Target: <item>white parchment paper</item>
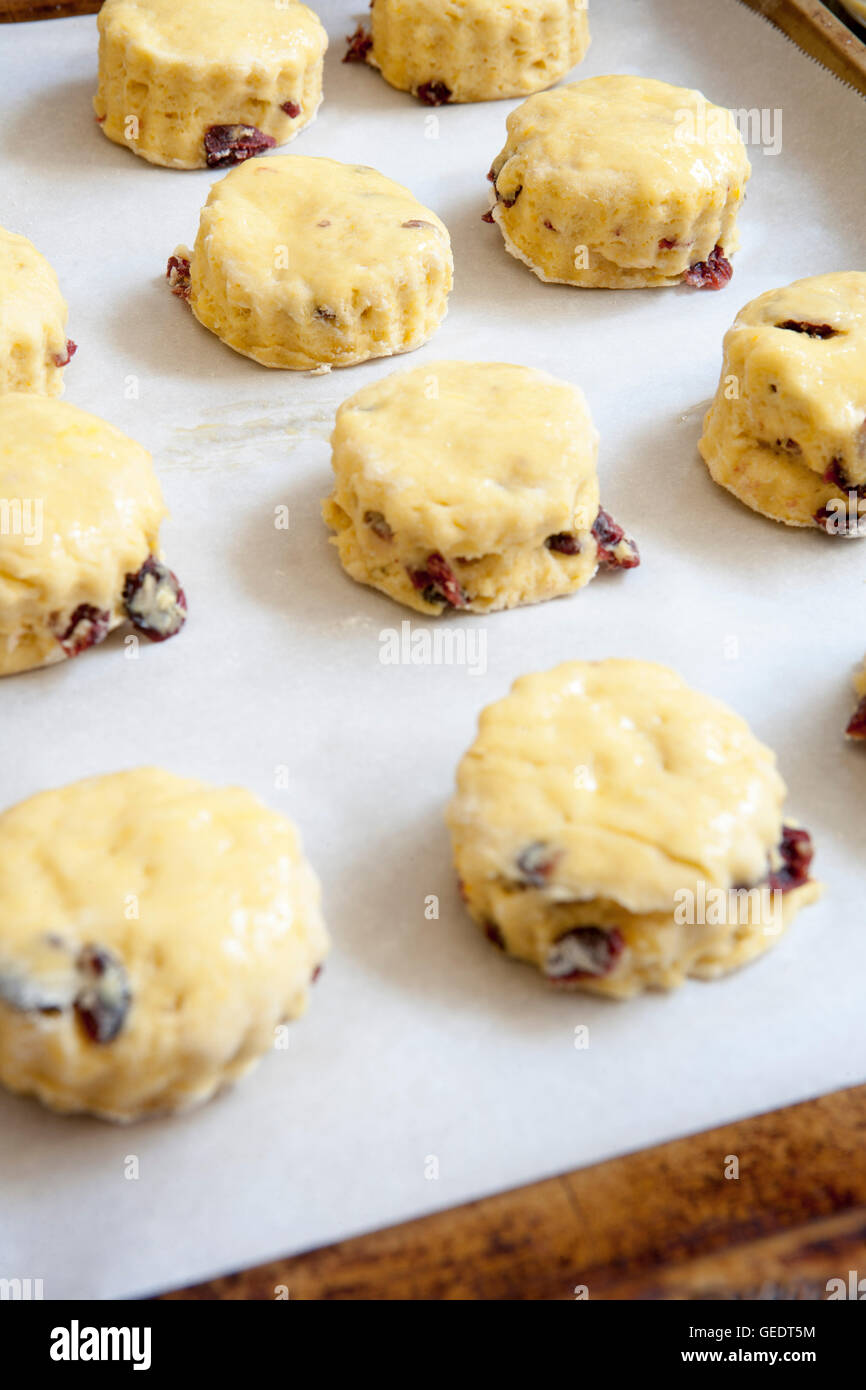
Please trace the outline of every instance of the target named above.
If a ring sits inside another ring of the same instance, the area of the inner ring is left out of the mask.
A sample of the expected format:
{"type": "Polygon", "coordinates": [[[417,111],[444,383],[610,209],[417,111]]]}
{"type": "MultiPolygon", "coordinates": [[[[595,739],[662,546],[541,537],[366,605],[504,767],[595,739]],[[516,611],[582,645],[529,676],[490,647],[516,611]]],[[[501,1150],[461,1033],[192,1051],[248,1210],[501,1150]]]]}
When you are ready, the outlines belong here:
{"type": "Polygon", "coordinates": [[[157,170],[104,140],[91,114],[97,47],[95,18],[0,27],[0,224],[30,236],[59,271],[79,352],[67,374],[67,400],[107,418],[153,450],[173,515],[164,543],[192,604],[185,634],[128,662],[119,637],[68,666],[7,680],[0,688],[3,805],[75,778],[151,762],[200,778],[243,783],[297,820],[322,881],[335,946],[307,1018],[245,1084],[194,1115],[125,1129],[53,1116],[31,1102],[0,1095],[0,1276],[43,1278],[46,1296],[108,1297],[153,1291],[306,1248],[864,1079],[863,757],[840,737],[852,703],[850,675],[866,644],[862,610],[866,546],[784,529],[752,515],[711,483],[695,452],[702,406],[716,389],[722,334],[746,299],[801,275],[863,267],[866,104],[735,0],[594,0],[592,50],[576,76],[629,71],[699,88],[728,107],[782,112],[782,153],[750,150],[754,166],[733,282],[725,291],[584,292],[542,284],[504,252],[498,229],[483,224],[489,164],[502,145],[509,101],[429,111],[364,67],[342,66],[343,38],[358,22],[354,0],[318,5],[332,36],[321,115],[290,150],[372,164],[404,183],[443,217],[453,236],[457,284],[443,328],[420,353],[317,377],[269,371],[224,348],[165,289],[164,264],[178,241],[193,241],[199,209],[218,173],[157,170]],[[550,993],[534,973],[500,958],[467,920],[457,898],[441,811],[481,706],[504,694],[515,676],[574,656],[657,658],[735,706],[779,753],[793,813],[814,833],[826,894],[773,952],[735,978],[619,1005],[550,993]],[[383,373],[444,357],[524,361],[582,385],[600,430],[603,503],[638,537],[644,565],[632,574],[603,576],[573,598],[465,622],[487,636],[487,669],[381,664],[379,636],[411,615],[344,577],[318,513],[330,479],[327,439],[337,403],[383,373]],[[274,529],[274,507],[290,507],[289,532],[274,529]],[[574,1029],[589,1025],[590,1048],[575,1049],[574,1029]],[[439,920],[424,919],[427,896],[439,895],[439,920]],[[127,1155],[138,1157],[138,1179],[124,1177],[127,1155]]]}

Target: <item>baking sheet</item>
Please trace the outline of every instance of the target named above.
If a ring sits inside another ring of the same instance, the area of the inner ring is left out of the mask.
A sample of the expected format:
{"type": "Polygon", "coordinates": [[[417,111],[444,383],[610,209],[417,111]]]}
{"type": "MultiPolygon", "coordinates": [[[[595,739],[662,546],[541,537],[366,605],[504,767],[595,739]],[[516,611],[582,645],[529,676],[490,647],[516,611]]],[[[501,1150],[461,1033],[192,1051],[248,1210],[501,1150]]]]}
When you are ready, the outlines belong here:
{"type": "Polygon", "coordinates": [[[866,548],[771,525],[713,486],[695,452],[702,407],[717,385],[722,335],[740,305],[764,289],[806,274],[862,267],[866,105],[736,0],[717,0],[708,32],[697,0],[595,0],[592,51],[576,76],[632,71],[699,88],[728,107],[782,112],[782,153],[750,149],[754,167],[733,281],[725,291],[585,292],[542,284],[504,253],[499,229],[483,224],[489,163],[501,146],[509,102],[428,111],[363,67],[340,65],[357,7],[344,1],[318,6],[332,36],[322,111],[291,152],[375,164],[442,215],[455,242],[456,286],[444,326],[420,353],[317,377],[269,371],[234,354],[196,324],[162,279],[167,254],[195,234],[198,211],[217,173],[154,169],[103,139],[91,116],[97,28],[93,17],[1,29],[0,224],[30,236],[58,269],[80,351],[67,374],[67,400],[107,418],[153,450],[173,515],[164,545],[188,592],[192,617],[180,639],[127,662],[119,637],[67,666],[4,681],[0,689],[3,804],[75,778],[154,761],[189,776],[243,783],[297,820],[322,879],[335,947],[306,1018],[242,1086],[193,1115],[124,1129],[53,1116],[30,1102],[0,1095],[0,1276],[43,1278],[45,1297],[139,1295],[290,1253],[862,1080],[866,1064],[862,1009],[866,948],[862,902],[864,756],[840,737],[853,701],[849,676],[866,643],[861,613],[866,548]],[[779,753],[793,813],[812,830],[827,894],[768,956],[736,977],[620,1004],[549,993],[537,976],[494,953],[466,918],[456,894],[441,811],[481,706],[503,694],[516,675],[570,658],[610,655],[660,659],[735,706],[779,753]],[[444,357],[524,361],[582,385],[600,431],[603,504],[638,537],[644,565],[632,574],[602,576],[574,598],[459,623],[486,641],[486,668],[381,663],[383,632],[436,627],[345,578],[318,514],[330,477],[327,437],[337,403],[383,373],[444,357]],[[290,530],[274,529],[274,507],[289,505],[290,530]],[[577,1026],[590,1026],[589,1049],[574,1047],[577,1026]],[[424,917],[428,895],[439,897],[439,920],[424,917]],[[125,1178],[127,1156],[138,1156],[138,1179],[125,1178]]]}

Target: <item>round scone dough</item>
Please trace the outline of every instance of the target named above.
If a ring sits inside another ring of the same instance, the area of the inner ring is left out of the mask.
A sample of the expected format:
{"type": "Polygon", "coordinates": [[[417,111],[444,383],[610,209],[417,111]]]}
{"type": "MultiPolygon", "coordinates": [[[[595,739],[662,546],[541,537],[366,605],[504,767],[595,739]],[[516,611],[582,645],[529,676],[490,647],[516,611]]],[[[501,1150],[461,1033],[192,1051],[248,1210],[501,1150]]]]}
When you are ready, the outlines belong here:
{"type": "Polygon", "coordinates": [[[550,87],[585,57],[590,44],[587,0],[543,0],[527,6],[526,0],[460,0],[460,4],[443,6],[440,0],[376,0],[372,7],[369,34],[362,28],[350,40],[348,59],[362,58],[377,68],[392,87],[411,92],[430,105],[473,102],[520,96],[550,87]]]}
{"type": "Polygon", "coordinates": [[[99,83],[93,109],[106,137],[155,164],[176,168],[227,167],[291,139],[315,117],[322,98],[322,72],[327,35],[315,12],[295,0],[106,0],[99,14],[99,83]]]}
{"type": "Polygon", "coordinates": [[[199,321],[236,351],[270,367],[317,371],[413,350],[428,340],[444,317],[454,274],[449,233],[437,215],[419,203],[408,190],[371,168],[304,156],[264,157],[236,169],[214,185],[203,210],[194,250],[179,247],[170,259],[168,274],[173,293],[187,300],[199,321]]]}
{"type": "Polygon", "coordinates": [[[161,560],[158,531],[167,511],[148,451],[111,425],[66,403],[34,395],[8,394],[0,400],[0,677],[59,662],[100,642],[117,626],[128,621],[151,641],[162,641],[178,633],[186,617],[186,600],[176,578],[161,560]]]}
{"type": "Polygon", "coordinates": [[[63,371],[77,347],[66,335],[67,309],[54,270],[28,239],[0,228],[0,395],[9,392],[25,392],[57,397],[63,390],[63,371]]]}
{"type": "Polygon", "coordinates": [[[482,711],[477,738],[458,766],[456,795],[447,812],[461,890],[472,916],[494,945],[535,966],[555,984],[623,998],[644,989],[678,987],[687,976],[714,979],[753,959],[774,943],[800,908],[816,899],[820,889],[809,877],[812,848],[808,834],[782,822],[785,790],[772,753],[753,736],[745,722],[718,701],[691,689],[670,669],[651,663],[618,659],[595,662],[576,661],[518,679],[508,696],[482,711]]]}
{"type": "Polygon", "coordinates": [[[596,465],[598,437],[581,390],[539,371],[511,364],[444,361],[391,375],[362,389],[339,408],[332,440],[335,487],[322,509],[345,570],[353,578],[428,616],[450,608],[482,613],[568,594],[588,583],[600,564],[629,568],[639,563],[635,545],[600,507],[596,465]]]}
{"type": "Polygon", "coordinates": [[[310,984],[329,946],[319,907],[320,889],[291,822],[239,787],[218,788],[150,767],[88,779],[39,794],[0,815],[0,1083],[64,1113],[86,1112],[119,1122],[189,1108],[248,1071],[277,1040],[279,1025],[305,1012],[310,984]]]}
{"type": "Polygon", "coordinates": [[[731,278],[730,255],[738,248],[737,215],[751,170],[742,139],[730,112],[707,101],[700,92],[645,78],[616,75],[597,77],[530,97],[507,118],[507,142],[490,169],[493,205],[486,219],[497,222],[509,252],[530,267],[541,280],[587,287],[630,288],[683,284],[718,289],[731,278]]]}
{"type": "Polygon", "coordinates": [[[807,278],[759,296],[743,308],[724,338],[722,374],[714,402],[705,418],[699,449],[714,480],[753,510],[792,526],[818,527],[833,535],[863,535],[866,500],[866,272],[843,272],[807,278]]]}

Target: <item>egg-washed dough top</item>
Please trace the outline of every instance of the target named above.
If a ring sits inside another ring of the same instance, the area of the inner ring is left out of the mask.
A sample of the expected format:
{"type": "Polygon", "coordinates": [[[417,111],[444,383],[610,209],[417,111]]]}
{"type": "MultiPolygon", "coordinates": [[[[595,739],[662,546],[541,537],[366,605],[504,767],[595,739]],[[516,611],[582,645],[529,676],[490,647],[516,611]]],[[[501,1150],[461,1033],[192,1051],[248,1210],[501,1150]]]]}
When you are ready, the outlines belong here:
{"type": "Polygon", "coordinates": [[[65,319],[66,309],[55,272],[49,263],[27,238],[0,228],[0,332],[5,340],[13,341],[19,336],[28,341],[39,340],[46,330],[61,325],[65,319]]]}
{"type": "MultiPolygon", "coordinates": [[[[351,306],[354,292],[375,292],[377,286],[400,278],[400,264],[410,257],[440,265],[451,260],[449,233],[436,214],[422,206],[408,190],[373,169],[310,156],[283,155],[245,161],[213,186],[201,217],[197,250],[207,237],[209,257],[247,293],[267,287],[269,293],[295,305],[309,301],[322,315],[339,314],[341,306],[351,306]]],[[[195,253],[192,268],[193,296],[198,286],[195,253]]]]}
{"type": "Polygon", "coordinates": [[[232,1022],[245,994],[260,988],[286,991],[304,986],[325,950],[326,936],[318,912],[318,887],[304,859],[293,824],[239,787],[213,787],[152,767],[84,780],[36,795],[0,815],[0,970],[5,998],[25,1007],[54,990],[65,1004],[76,989],[75,959],[83,946],[103,947],[122,961],[133,994],[132,1021],[142,1027],[175,1028],[179,1009],[203,1031],[232,1022]]]}
{"type": "MultiPolygon", "coordinates": [[[[812,456],[814,443],[837,440],[841,453],[853,435],[862,438],[860,471],[851,481],[862,482],[866,476],[866,272],[849,271],[806,278],[758,296],[741,310],[724,341],[729,364],[745,363],[744,396],[760,402],[766,433],[795,434],[808,460],[812,456]],[[778,326],[787,323],[812,327],[813,333],[778,326]],[[814,329],[835,329],[834,335],[822,337],[814,329]]],[[[827,452],[824,447],[816,452],[819,458],[827,452]]]]}
{"type": "Polygon", "coordinates": [[[784,787],[772,752],[755,738],[744,721],[718,701],[688,687],[676,673],[658,664],[612,658],[601,662],[574,661],[518,680],[507,697],[483,710],[476,741],[461,762],[448,822],[460,838],[464,878],[516,878],[515,857],[529,845],[549,845],[555,858],[552,878],[557,896],[566,899],[610,898],[634,913],[671,910],[677,890],[694,889],[698,880],[723,888],[757,885],[768,874],[768,857],[779,845],[784,787]]]}
{"type": "Polygon", "coordinates": [[[113,592],[126,560],[130,571],[137,570],[148,554],[156,550],[159,527],[167,512],[148,451],[111,425],[65,402],[13,392],[0,398],[0,562],[0,608],[39,592],[43,606],[62,609],[67,595],[80,588],[89,593],[113,592]]]}
{"type": "Polygon", "coordinates": [[[163,60],[175,59],[192,66],[218,63],[228,68],[278,63],[301,47],[318,56],[327,46],[327,34],[315,13],[305,5],[290,0],[216,0],[106,0],[98,17],[99,29],[163,60]]]}
{"type": "Polygon", "coordinates": [[[625,184],[630,200],[640,200],[652,205],[677,200],[691,189],[709,191],[721,183],[741,187],[751,170],[737,126],[730,112],[709,102],[699,91],[677,87],[653,79],[615,75],[596,77],[531,96],[507,117],[508,139],[499,165],[515,155],[496,181],[502,198],[512,197],[526,170],[538,181],[549,176],[566,185],[573,180],[585,190],[588,182],[600,198],[621,198],[625,184]]]}
{"type": "Polygon", "coordinates": [[[596,461],[598,437],[581,390],[540,371],[512,364],[442,361],[391,375],[363,389],[340,406],[332,441],[339,483],[357,499],[357,511],[381,511],[400,540],[470,558],[518,544],[541,544],[553,533],[591,528],[599,507],[596,461]]]}

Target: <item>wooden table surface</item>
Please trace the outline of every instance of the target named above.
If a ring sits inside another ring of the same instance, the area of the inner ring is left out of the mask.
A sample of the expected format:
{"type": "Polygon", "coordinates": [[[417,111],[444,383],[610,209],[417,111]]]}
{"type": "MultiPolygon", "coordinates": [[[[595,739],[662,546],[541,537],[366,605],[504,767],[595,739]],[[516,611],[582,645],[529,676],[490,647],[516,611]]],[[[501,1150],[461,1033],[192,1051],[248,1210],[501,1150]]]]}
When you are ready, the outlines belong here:
{"type": "MultiPolygon", "coordinates": [[[[168,1299],[272,1300],[286,1290],[293,1300],[572,1300],[578,1290],[595,1299],[822,1299],[829,1278],[847,1278],[849,1269],[866,1272],[866,1084],[656,1147],[296,1257],[279,1261],[164,1295],[168,1299]]],[[[744,0],[837,74],[866,95],[866,46],[818,0],[744,0]]],[[[44,3],[40,0],[0,0],[0,22],[96,12],[101,0],[44,3]]]]}

